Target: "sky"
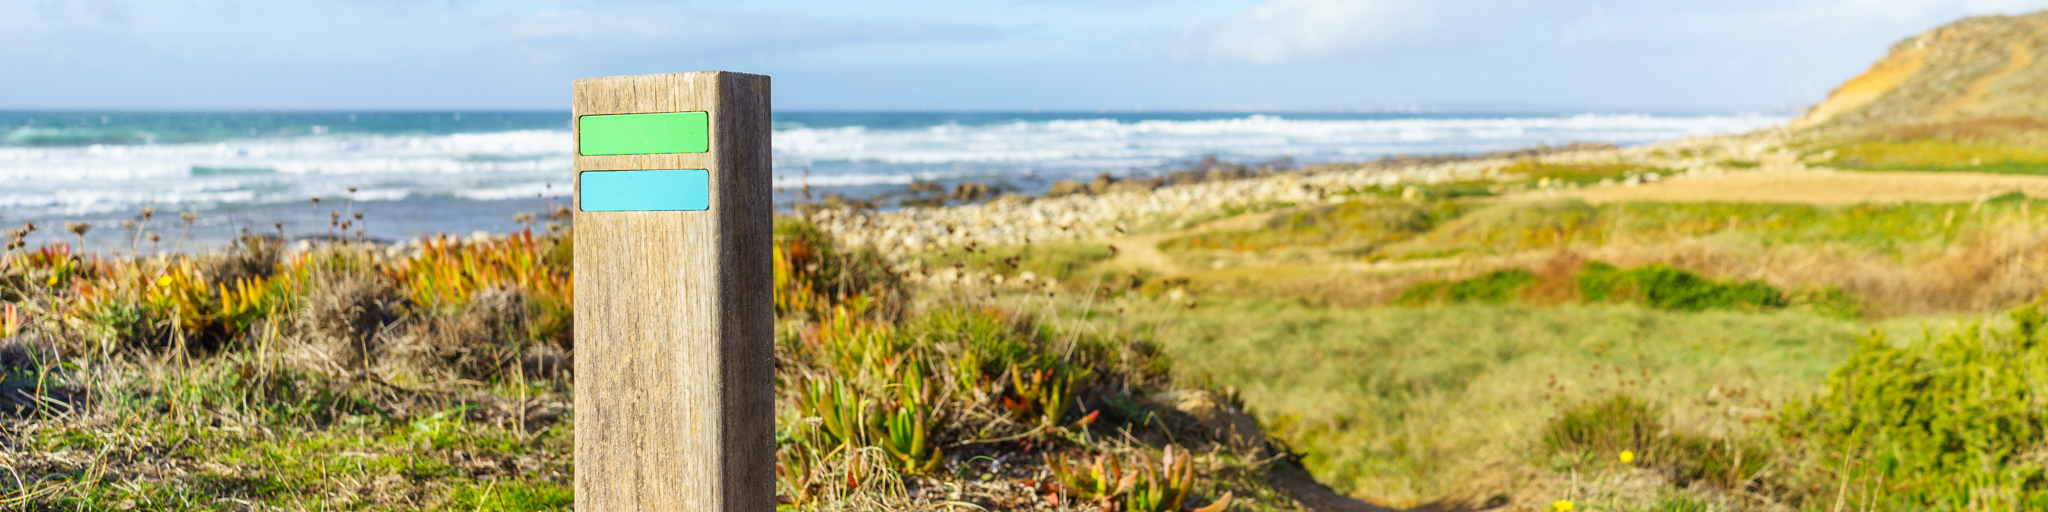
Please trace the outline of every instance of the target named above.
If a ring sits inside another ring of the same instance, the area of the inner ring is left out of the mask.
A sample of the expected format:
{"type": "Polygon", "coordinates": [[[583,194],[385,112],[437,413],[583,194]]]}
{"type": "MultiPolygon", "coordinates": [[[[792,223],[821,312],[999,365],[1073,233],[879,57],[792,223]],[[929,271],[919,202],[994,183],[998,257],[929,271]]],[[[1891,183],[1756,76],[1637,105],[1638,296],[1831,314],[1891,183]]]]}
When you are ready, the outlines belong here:
{"type": "Polygon", "coordinates": [[[721,69],[771,75],[777,110],[1395,109],[1701,112],[1789,112],[1821,100],[1833,86],[1860,72],[1902,38],[1966,16],[2023,13],[2048,8],[2048,0],[1172,0],[752,0],[745,2],[601,0],[0,0],[0,109],[566,110],[571,80],[582,77],[721,69]]]}

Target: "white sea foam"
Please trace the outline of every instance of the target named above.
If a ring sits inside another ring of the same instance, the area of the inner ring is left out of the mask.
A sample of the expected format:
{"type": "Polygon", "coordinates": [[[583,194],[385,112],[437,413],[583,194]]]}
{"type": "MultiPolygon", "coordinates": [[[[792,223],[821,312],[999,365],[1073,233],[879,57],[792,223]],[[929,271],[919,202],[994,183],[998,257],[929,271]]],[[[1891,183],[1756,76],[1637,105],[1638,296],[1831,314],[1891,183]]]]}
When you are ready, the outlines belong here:
{"type": "MultiPolygon", "coordinates": [[[[1103,172],[1150,172],[1165,164],[1213,154],[1246,162],[1288,156],[1300,163],[1367,159],[1385,155],[1486,151],[1576,141],[1639,143],[1681,136],[1749,130],[1782,122],[1781,118],[1757,115],[1703,116],[1600,115],[1377,119],[1312,119],[1266,114],[1194,120],[1063,119],[889,129],[862,127],[789,127],[774,133],[775,185],[849,187],[901,184],[920,179],[1050,180],[1103,172]]],[[[322,134],[201,143],[64,147],[0,147],[0,220],[84,216],[130,211],[145,205],[203,210],[225,204],[255,205],[299,203],[310,197],[342,197],[355,186],[355,201],[400,201],[425,197],[492,201],[568,195],[572,145],[569,133],[558,129],[439,135],[322,134]]]]}
{"type": "Polygon", "coordinates": [[[1754,115],[1734,116],[1662,117],[1642,115],[1582,115],[1562,117],[1353,120],[1288,119],[1280,116],[1254,115],[1239,118],[1191,121],[1153,120],[1127,122],[1105,119],[1014,122],[982,126],[941,125],[912,130],[871,130],[863,127],[799,128],[778,132],[775,138],[777,165],[784,168],[833,161],[921,164],[1008,162],[1061,163],[1128,162],[1186,158],[1214,153],[1243,156],[1289,156],[1314,159],[1438,150],[1465,151],[1584,140],[1623,143],[1639,143],[1678,136],[1749,130],[1781,122],[1781,118],[1754,115]]]}

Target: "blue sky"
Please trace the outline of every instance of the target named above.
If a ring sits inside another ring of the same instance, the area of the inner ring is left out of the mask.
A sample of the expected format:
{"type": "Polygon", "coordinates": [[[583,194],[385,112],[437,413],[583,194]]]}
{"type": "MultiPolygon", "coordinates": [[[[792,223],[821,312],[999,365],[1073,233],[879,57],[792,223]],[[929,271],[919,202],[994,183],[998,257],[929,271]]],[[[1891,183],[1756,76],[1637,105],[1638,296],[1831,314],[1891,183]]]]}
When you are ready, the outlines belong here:
{"type": "Polygon", "coordinates": [[[1676,111],[1785,110],[1812,103],[1905,37],[1967,15],[2017,13],[2048,8],[2048,0],[1721,0],[1717,1],[1307,0],[688,1],[372,0],[10,0],[0,4],[0,109],[566,109],[569,81],[577,77],[719,69],[771,74],[777,109],[1336,109],[1411,106],[1452,109],[1567,109],[1676,111]]]}

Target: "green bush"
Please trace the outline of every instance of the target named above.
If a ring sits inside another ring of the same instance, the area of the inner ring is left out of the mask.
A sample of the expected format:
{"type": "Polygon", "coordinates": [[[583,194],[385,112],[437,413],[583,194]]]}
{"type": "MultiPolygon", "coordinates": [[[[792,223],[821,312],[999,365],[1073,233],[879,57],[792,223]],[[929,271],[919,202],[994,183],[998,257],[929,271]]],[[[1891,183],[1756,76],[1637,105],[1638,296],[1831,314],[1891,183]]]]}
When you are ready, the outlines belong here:
{"type": "Polygon", "coordinates": [[[1476,277],[1455,281],[1438,280],[1422,282],[1405,289],[1395,303],[1405,305],[1420,305],[1438,303],[1503,303],[1519,296],[1521,291],[1536,282],[1536,277],[1532,272],[1522,269],[1502,269],[1476,277]]]}
{"type": "MultiPolygon", "coordinates": [[[[1786,293],[1758,281],[1720,282],[1665,265],[1654,265],[1625,269],[1597,261],[1588,263],[1576,278],[1581,298],[1587,302],[1639,302],[1654,308],[1677,311],[1732,310],[1754,310],[1782,308],[1788,304],[1786,293]]],[[[1532,271],[1517,268],[1498,270],[1467,279],[1425,281],[1409,286],[1393,301],[1399,305],[1420,305],[1444,303],[1503,303],[1522,296],[1524,291],[1538,282],[1539,278],[1532,271]]],[[[1821,306],[1840,306],[1830,303],[1821,306]]]]}
{"type": "Polygon", "coordinates": [[[1730,309],[1749,310],[1784,307],[1787,303],[1784,292],[1758,281],[1722,283],[1665,265],[1651,265],[1624,270],[1602,262],[1592,262],[1579,274],[1578,281],[1581,297],[1588,302],[1608,302],[1639,301],[1653,308],[1682,311],[1701,311],[1711,309],[1730,309]]]}
{"type": "Polygon", "coordinates": [[[1864,336],[1851,360],[1831,375],[1824,394],[1788,404],[1780,416],[1784,436],[1807,442],[1829,473],[1883,478],[1887,485],[1882,501],[1897,509],[2006,510],[2048,504],[2048,468],[2044,468],[2041,446],[2047,440],[2042,423],[2048,419],[2041,406],[2048,397],[2040,383],[2048,376],[2048,351],[2041,348],[2043,316],[2037,304],[2013,312],[2016,328],[2003,330],[1974,325],[1898,348],[1879,335],[1864,336]]]}
{"type": "Polygon", "coordinates": [[[1573,406],[1545,424],[1541,440],[1551,454],[1564,457],[1563,461],[1573,464],[1592,462],[1603,464],[1619,463],[1641,467],[1654,467],[1667,471],[1681,486],[1700,480],[1724,488],[1741,488],[1763,473],[1777,453],[1759,439],[1749,436],[1708,436],[1665,428],[1663,408],[1627,392],[1620,392],[1573,406]],[[1625,461],[1618,455],[1628,451],[1632,457],[1625,461]]]}
{"type": "Polygon", "coordinates": [[[1588,402],[1569,408],[1545,425],[1542,441],[1553,453],[1574,454],[1596,454],[1610,458],[1624,450],[1639,454],[1651,452],[1663,427],[1661,416],[1662,412],[1647,401],[1627,393],[1616,393],[1604,398],[1588,402]]]}

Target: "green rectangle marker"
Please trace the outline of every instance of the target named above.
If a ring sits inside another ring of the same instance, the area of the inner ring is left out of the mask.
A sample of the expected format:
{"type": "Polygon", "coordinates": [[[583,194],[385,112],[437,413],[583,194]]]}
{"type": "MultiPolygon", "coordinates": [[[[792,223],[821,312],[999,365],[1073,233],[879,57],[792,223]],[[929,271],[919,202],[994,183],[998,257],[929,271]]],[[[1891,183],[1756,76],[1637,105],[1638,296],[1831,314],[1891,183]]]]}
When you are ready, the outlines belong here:
{"type": "Polygon", "coordinates": [[[587,171],[579,174],[578,202],[582,211],[591,212],[620,211],[701,211],[709,209],[709,172],[702,169],[683,170],[587,171]]]}
{"type": "Polygon", "coordinates": [[[704,153],[709,151],[709,125],[707,112],[680,112],[670,113],[579,116],[578,145],[580,154],[585,156],[683,153],[704,153]]]}

